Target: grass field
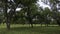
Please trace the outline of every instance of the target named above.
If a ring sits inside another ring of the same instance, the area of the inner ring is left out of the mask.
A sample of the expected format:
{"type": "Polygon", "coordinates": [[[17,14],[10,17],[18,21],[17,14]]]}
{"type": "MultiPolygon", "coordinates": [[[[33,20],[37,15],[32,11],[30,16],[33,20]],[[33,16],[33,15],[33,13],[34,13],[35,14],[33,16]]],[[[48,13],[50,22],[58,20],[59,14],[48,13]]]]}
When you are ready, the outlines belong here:
{"type": "Polygon", "coordinates": [[[16,24],[15,25],[11,25],[11,29],[9,30],[6,29],[6,25],[0,25],[0,34],[60,34],[60,27],[56,25],[52,26],[51,24],[49,27],[45,27],[43,24],[42,28],[39,24],[33,26],[35,27],[32,28],[28,26],[30,25],[25,24],[27,25],[16,24]]]}

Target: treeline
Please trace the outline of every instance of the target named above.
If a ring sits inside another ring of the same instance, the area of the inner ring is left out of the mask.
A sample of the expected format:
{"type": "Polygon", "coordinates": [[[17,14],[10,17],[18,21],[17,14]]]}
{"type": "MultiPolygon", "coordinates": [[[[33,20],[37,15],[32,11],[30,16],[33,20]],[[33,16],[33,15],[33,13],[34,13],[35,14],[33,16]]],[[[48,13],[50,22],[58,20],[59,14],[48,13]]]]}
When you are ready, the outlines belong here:
{"type": "Polygon", "coordinates": [[[31,24],[31,27],[33,27],[33,24],[42,24],[40,25],[45,24],[48,26],[48,24],[58,24],[60,27],[60,11],[59,13],[57,6],[56,8],[57,3],[58,5],[60,1],[56,0],[58,1],[52,0],[54,1],[51,0],[50,3],[51,8],[50,10],[47,6],[44,10],[41,6],[40,8],[39,5],[37,3],[38,0],[12,0],[14,1],[10,0],[9,1],[7,0],[0,0],[0,23],[6,23],[7,27],[7,29],[10,29],[10,24],[31,24]],[[20,11],[16,11],[17,8],[21,8],[21,10],[20,11]]]}

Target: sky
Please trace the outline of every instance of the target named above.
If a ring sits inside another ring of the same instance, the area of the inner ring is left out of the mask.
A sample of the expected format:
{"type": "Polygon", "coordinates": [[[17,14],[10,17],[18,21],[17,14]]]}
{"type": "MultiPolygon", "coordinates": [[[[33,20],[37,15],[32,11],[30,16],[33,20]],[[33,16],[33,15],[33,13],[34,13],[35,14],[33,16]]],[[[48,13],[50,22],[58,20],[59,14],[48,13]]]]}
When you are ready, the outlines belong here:
{"type": "MultiPolygon", "coordinates": [[[[38,3],[40,8],[41,6],[43,9],[47,7],[50,9],[50,7],[51,6],[47,5],[40,0],[36,3],[38,3]]],[[[17,8],[16,11],[22,10],[21,9],[21,8],[17,8]]],[[[48,4],[49,4],[49,3],[48,2],[48,4]]]]}
{"type": "MultiPolygon", "coordinates": [[[[47,4],[44,3],[45,0],[40,0],[36,3],[40,5],[38,6],[43,8],[43,9],[47,7],[50,9],[52,8],[50,7],[49,4],[48,0],[47,0],[47,4]]],[[[16,11],[19,11],[23,8],[17,8],[16,11]]],[[[8,9],[7,12],[8,14],[11,9],[8,9]]],[[[58,5],[57,8],[59,8],[58,5]]],[[[15,2],[12,0],[11,1],[15,2]]],[[[8,0],[9,2],[10,0],[9,0],[8,0]]],[[[60,10],[59,9],[59,11],[60,11],[60,10]]]]}
{"type": "MultiPolygon", "coordinates": [[[[51,7],[40,0],[36,3],[38,3],[40,7],[44,8],[48,7],[50,10],[51,7]]],[[[48,4],[49,4],[49,3],[48,2],[48,4]]]]}
{"type": "MultiPolygon", "coordinates": [[[[43,9],[45,8],[48,7],[50,9],[52,8],[49,6],[49,3],[48,0],[40,0],[36,3],[39,4],[39,7],[42,7],[43,9]],[[47,1],[46,3],[45,1],[47,1]],[[47,4],[44,4],[47,3],[47,4]],[[45,2],[45,3],[44,2],[45,2]]],[[[20,11],[21,10],[21,8],[17,8],[16,11],[20,11]]],[[[58,4],[57,4],[57,8],[59,8],[58,4]]],[[[8,10],[9,13],[10,9],[8,10]]],[[[13,0],[11,0],[12,1],[14,2],[13,0]]],[[[10,0],[7,0],[10,1],[10,0]]],[[[60,0],[59,1],[60,1],[60,0]]]]}

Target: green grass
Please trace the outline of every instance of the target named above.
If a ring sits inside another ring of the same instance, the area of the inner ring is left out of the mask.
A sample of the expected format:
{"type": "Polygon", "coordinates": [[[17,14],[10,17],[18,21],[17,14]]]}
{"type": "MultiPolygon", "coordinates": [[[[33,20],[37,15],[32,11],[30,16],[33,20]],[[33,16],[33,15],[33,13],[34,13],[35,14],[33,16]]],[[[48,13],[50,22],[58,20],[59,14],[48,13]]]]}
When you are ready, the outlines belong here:
{"type": "Polygon", "coordinates": [[[35,25],[34,26],[33,28],[29,27],[30,26],[26,24],[26,25],[17,24],[15,25],[11,25],[11,29],[9,30],[6,29],[6,25],[0,25],[0,34],[60,34],[60,27],[58,26],[52,26],[52,25],[49,27],[45,27],[44,24],[42,28],[39,24],[35,25]]]}

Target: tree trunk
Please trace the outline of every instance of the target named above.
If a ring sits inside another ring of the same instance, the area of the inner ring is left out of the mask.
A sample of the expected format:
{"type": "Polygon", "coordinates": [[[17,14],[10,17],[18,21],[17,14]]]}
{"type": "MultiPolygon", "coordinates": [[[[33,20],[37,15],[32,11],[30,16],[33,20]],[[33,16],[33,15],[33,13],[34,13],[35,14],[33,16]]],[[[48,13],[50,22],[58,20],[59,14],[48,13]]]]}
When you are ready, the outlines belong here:
{"type": "Polygon", "coordinates": [[[8,4],[7,6],[8,0],[5,0],[5,13],[4,11],[6,20],[6,24],[8,31],[10,28],[10,18],[8,16],[7,12],[7,8],[8,4]]]}
{"type": "Polygon", "coordinates": [[[32,29],[33,28],[33,24],[31,24],[32,29]]]}
{"type": "Polygon", "coordinates": [[[10,18],[7,17],[6,21],[7,29],[10,30],[10,18]]]}
{"type": "Polygon", "coordinates": [[[28,10],[27,14],[29,23],[30,23],[32,28],[33,28],[33,24],[31,14],[30,7],[28,7],[28,9],[26,10],[28,10]]]}
{"type": "Polygon", "coordinates": [[[60,27],[60,21],[58,20],[57,19],[57,23],[60,27]]]}
{"type": "Polygon", "coordinates": [[[42,23],[41,26],[42,28],[42,23]]]}
{"type": "Polygon", "coordinates": [[[46,24],[47,26],[48,28],[48,24],[46,24]]]}
{"type": "Polygon", "coordinates": [[[10,23],[6,23],[8,31],[9,29],[10,31],[10,23]]]}

